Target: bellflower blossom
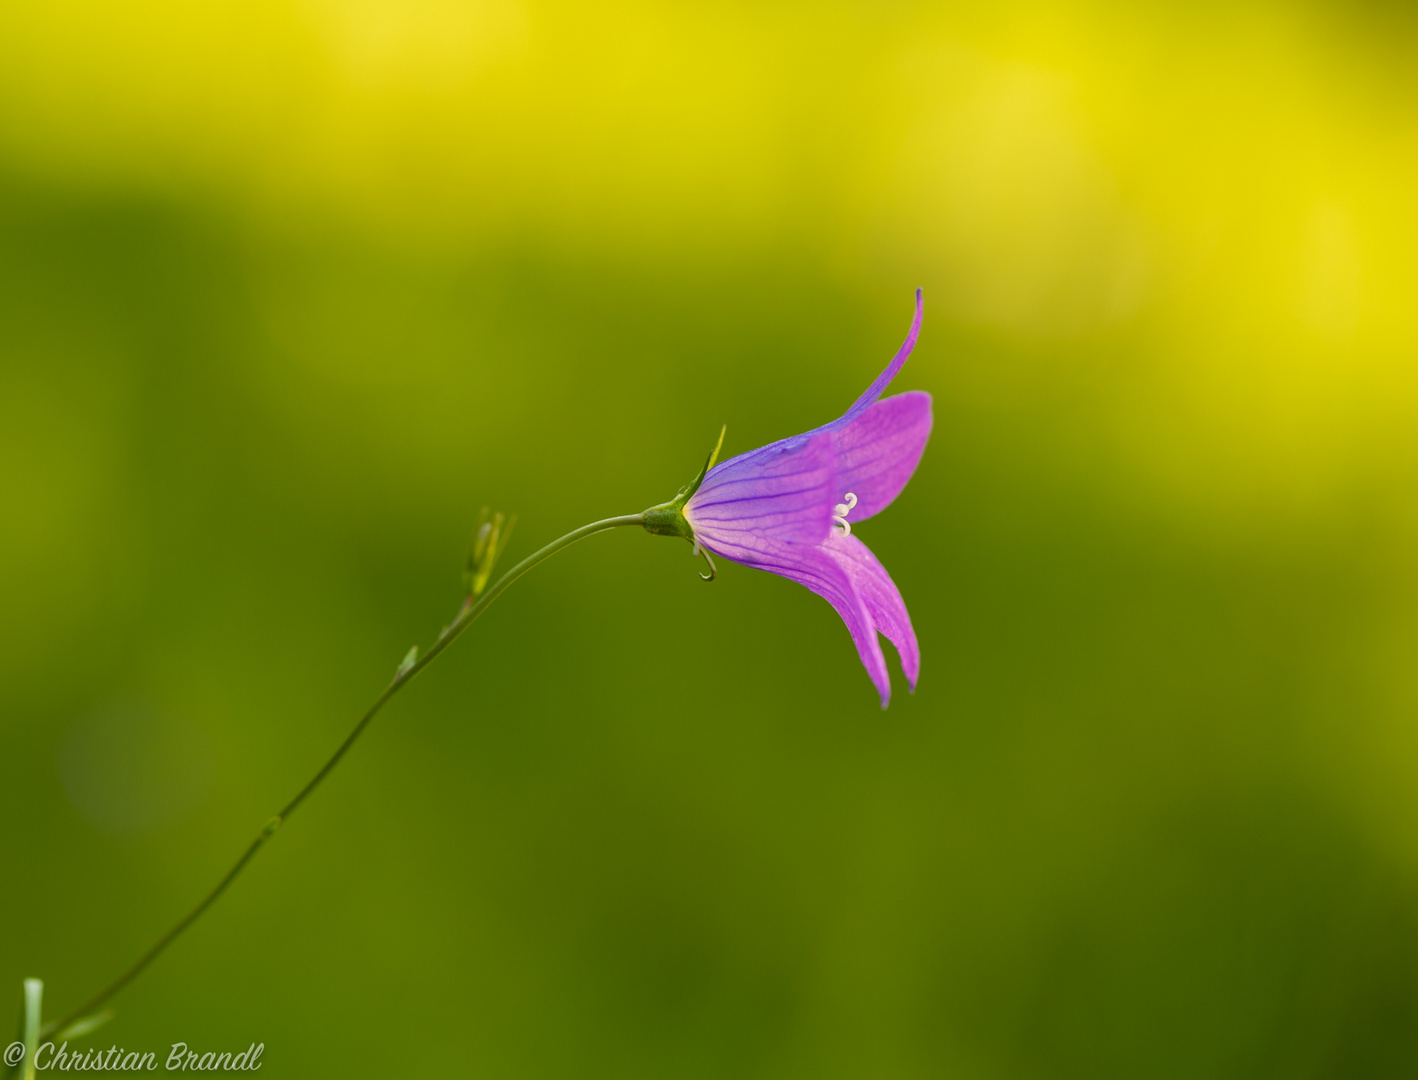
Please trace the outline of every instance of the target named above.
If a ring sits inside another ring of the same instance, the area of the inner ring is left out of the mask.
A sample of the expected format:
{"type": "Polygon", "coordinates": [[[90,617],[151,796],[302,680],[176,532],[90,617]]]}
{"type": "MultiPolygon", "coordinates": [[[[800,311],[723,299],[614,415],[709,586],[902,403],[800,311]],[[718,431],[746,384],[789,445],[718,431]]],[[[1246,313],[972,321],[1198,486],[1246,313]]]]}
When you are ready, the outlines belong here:
{"type": "Polygon", "coordinates": [[[921,292],[917,289],[915,314],[905,342],[883,372],[841,417],[821,427],[739,455],[710,469],[672,504],[682,523],[677,534],[690,536],[696,545],[730,560],[787,577],[826,599],[843,619],[885,709],[890,699],[890,679],[877,633],[885,634],[898,651],[906,678],[914,691],[919,671],[919,648],[907,610],[894,581],[851,528],[885,509],[905,487],[919,463],[932,427],[931,395],[920,390],[881,398],[916,344],[922,317],[921,292]]]}

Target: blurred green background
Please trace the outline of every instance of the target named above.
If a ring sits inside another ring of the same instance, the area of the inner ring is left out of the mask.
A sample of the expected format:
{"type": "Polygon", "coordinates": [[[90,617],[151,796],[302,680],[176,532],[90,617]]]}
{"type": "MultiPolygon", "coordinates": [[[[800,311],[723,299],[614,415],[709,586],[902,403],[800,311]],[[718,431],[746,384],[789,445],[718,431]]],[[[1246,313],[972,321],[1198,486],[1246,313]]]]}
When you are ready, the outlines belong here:
{"type": "Polygon", "coordinates": [[[262,1040],[273,1076],[704,1077],[1409,1077],[1418,1072],[1418,205],[1418,24],[1409,5],[1073,3],[564,4],[549,0],[214,0],[208,3],[9,0],[0,12],[0,750],[7,782],[0,988],[40,975],[54,1016],[110,980],[201,894],[332,749],[414,641],[426,646],[456,609],[466,539],[484,503],[521,515],[509,559],[586,521],[667,499],[700,463],[723,421],[732,454],[837,417],[893,354],[924,286],[925,332],[897,387],[935,394],[936,432],[915,480],[889,512],[859,529],[901,586],[922,643],[923,680],[882,714],[841,621],[791,582],[731,566],[705,587],[685,546],[626,531],[590,539],[527,577],[398,701],[213,911],[122,996],[103,1047],[238,1049],[262,1040]]]}

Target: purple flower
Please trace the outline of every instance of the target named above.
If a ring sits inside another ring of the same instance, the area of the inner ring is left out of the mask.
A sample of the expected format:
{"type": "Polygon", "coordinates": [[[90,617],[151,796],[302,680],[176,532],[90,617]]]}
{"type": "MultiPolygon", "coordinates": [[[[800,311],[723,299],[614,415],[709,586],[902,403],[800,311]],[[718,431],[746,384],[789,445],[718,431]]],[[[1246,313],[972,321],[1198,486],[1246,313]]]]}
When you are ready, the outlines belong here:
{"type": "Polygon", "coordinates": [[[877,634],[884,634],[900,654],[903,670],[913,691],[919,672],[919,648],[904,602],[889,575],[851,528],[887,508],[913,476],[932,428],[931,395],[919,390],[880,399],[916,344],[922,316],[921,292],[917,290],[915,315],[905,342],[885,370],[839,420],[743,454],[713,467],[681,507],[696,544],[730,560],[785,576],[826,599],[844,620],[885,708],[890,700],[890,678],[877,634]]]}

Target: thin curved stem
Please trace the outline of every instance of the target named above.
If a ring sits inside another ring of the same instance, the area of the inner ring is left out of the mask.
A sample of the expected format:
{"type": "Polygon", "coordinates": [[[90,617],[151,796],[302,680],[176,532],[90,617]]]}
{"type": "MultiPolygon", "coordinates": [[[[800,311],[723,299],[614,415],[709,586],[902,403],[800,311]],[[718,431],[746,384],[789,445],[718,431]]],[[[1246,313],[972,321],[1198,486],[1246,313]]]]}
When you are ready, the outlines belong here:
{"type": "Polygon", "coordinates": [[[125,971],[103,989],[58,1020],[45,1024],[40,1032],[40,1038],[48,1037],[97,1009],[139,975],[164,949],[207,910],[228,887],[281,825],[322,782],[341,760],[381,709],[397,692],[436,658],[509,586],[529,570],[555,553],[586,537],[618,527],[644,525],[644,513],[609,518],[585,525],[557,539],[516,564],[476,598],[470,596],[455,619],[423,656],[407,667],[401,666],[391,683],[371,705],[345,739],[315,775],[267,824],[210,892],[125,971]]]}

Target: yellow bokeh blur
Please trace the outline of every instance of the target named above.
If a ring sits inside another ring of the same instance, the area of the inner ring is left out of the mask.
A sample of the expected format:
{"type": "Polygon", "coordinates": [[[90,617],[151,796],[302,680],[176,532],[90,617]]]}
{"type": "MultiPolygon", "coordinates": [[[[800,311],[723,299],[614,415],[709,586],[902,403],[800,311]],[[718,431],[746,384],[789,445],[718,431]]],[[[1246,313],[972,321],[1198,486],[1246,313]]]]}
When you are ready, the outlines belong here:
{"type": "Polygon", "coordinates": [[[521,234],[550,235],[613,259],[732,262],[786,236],[818,252],[852,285],[899,264],[939,280],[932,309],[987,332],[1064,341],[1143,334],[1160,346],[1148,369],[1123,372],[1109,388],[1120,445],[1199,513],[1244,518],[1247,506],[1322,500],[1402,442],[1415,417],[1418,144],[1411,63],[1383,49],[1384,13],[1350,18],[1337,9],[1263,3],[1210,14],[1182,7],[1016,3],[987,11],[862,5],[573,5],[439,0],[116,5],[16,1],[0,12],[0,120],[7,157],[42,176],[199,192],[226,203],[258,230],[318,229],[331,221],[433,249],[474,250],[521,234]]]}

